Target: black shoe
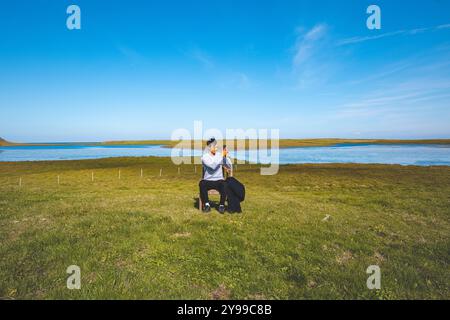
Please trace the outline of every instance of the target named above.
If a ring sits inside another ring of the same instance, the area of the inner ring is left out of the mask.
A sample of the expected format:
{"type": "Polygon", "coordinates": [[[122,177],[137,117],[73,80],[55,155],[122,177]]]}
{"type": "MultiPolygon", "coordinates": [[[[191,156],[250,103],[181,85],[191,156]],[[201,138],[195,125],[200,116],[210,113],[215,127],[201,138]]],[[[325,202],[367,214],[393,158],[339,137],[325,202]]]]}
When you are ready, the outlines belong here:
{"type": "Polygon", "coordinates": [[[205,204],[205,205],[203,209],[203,212],[207,213],[210,212],[211,209],[209,203],[205,204]]]}
{"type": "Polygon", "coordinates": [[[225,211],[225,206],[223,205],[219,205],[219,208],[218,209],[219,213],[223,214],[225,211]]]}

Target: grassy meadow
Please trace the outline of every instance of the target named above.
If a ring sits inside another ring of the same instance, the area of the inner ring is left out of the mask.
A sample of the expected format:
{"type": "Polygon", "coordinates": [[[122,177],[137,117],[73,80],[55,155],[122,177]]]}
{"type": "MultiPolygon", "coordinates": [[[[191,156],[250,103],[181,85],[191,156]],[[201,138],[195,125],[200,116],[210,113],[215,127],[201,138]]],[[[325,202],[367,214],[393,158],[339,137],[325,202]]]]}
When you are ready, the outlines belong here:
{"type": "Polygon", "coordinates": [[[73,161],[0,163],[0,299],[177,299],[450,299],[450,168],[389,165],[281,165],[279,175],[261,176],[257,165],[238,165],[235,176],[246,185],[247,195],[242,214],[202,213],[195,207],[201,166],[188,165],[174,166],[169,158],[146,157],[73,161]],[[373,263],[381,267],[381,290],[369,290],[366,286],[366,268],[373,263]],[[66,289],[66,268],[70,265],[81,266],[81,290],[66,289]]]}

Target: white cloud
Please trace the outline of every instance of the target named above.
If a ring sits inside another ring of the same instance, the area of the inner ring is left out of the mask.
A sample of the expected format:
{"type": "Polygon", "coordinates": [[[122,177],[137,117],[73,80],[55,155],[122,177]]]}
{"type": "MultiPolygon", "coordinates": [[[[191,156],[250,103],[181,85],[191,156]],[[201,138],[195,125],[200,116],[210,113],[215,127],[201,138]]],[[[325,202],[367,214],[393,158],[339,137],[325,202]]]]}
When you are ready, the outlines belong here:
{"type": "Polygon", "coordinates": [[[358,43],[362,42],[384,38],[403,34],[407,33],[406,32],[402,30],[400,31],[390,32],[372,36],[359,36],[348,38],[341,40],[340,39],[337,43],[338,46],[343,45],[358,43]]]}
{"type": "Polygon", "coordinates": [[[437,26],[436,29],[446,29],[450,28],[450,24],[442,24],[444,25],[437,26]]]}
{"type": "Polygon", "coordinates": [[[328,26],[322,23],[316,25],[308,30],[301,28],[296,29],[297,35],[293,51],[291,72],[295,82],[295,89],[310,89],[318,85],[322,85],[327,82],[336,65],[334,64],[335,58],[331,50],[328,34],[328,26]]]}
{"type": "Polygon", "coordinates": [[[372,36],[360,36],[352,37],[340,40],[337,43],[338,46],[346,45],[364,42],[366,41],[379,39],[389,37],[404,35],[413,35],[426,32],[439,30],[446,29],[450,28],[450,24],[442,24],[444,25],[433,26],[435,27],[418,28],[407,30],[401,30],[390,32],[380,34],[372,36]]]}
{"type": "Polygon", "coordinates": [[[305,33],[300,31],[303,29],[297,28],[297,31],[299,34],[296,41],[295,52],[293,59],[293,63],[294,67],[298,67],[312,56],[318,47],[318,43],[325,35],[328,27],[324,24],[318,24],[311,29],[305,33]]]}
{"type": "Polygon", "coordinates": [[[222,79],[220,83],[220,87],[223,89],[235,89],[244,90],[251,89],[254,85],[251,80],[249,76],[246,73],[242,72],[226,72],[228,73],[222,75],[222,79]]]}
{"type": "Polygon", "coordinates": [[[189,56],[201,64],[204,68],[208,69],[212,69],[214,67],[214,63],[211,57],[206,53],[198,48],[193,48],[188,54],[189,56]]]}
{"type": "Polygon", "coordinates": [[[118,44],[117,49],[124,57],[130,61],[131,65],[135,65],[143,62],[146,61],[145,57],[141,54],[135,50],[129,47],[123,46],[124,45],[119,45],[118,44]]]}
{"type": "Polygon", "coordinates": [[[238,73],[238,87],[241,89],[248,89],[251,85],[251,83],[249,77],[244,73],[238,73]]]}
{"type": "Polygon", "coordinates": [[[449,100],[450,96],[449,90],[450,88],[450,82],[443,79],[434,80],[420,77],[395,84],[390,84],[388,89],[385,87],[380,87],[366,94],[356,98],[352,101],[337,107],[336,114],[339,117],[366,117],[378,115],[386,115],[392,113],[415,114],[419,110],[430,110],[431,106],[437,106],[439,101],[445,102],[449,100]],[[429,102],[434,102],[430,106],[429,102]]]}

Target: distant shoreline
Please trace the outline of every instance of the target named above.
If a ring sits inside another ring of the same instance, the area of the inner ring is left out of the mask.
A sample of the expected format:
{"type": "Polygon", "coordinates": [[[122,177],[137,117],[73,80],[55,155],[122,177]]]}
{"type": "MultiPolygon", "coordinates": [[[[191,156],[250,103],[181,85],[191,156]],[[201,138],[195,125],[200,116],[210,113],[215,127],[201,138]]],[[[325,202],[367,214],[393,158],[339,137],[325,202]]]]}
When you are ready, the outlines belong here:
{"type": "MultiPolygon", "coordinates": [[[[397,139],[347,139],[325,138],[321,138],[317,139],[279,139],[279,148],[300,147],[311,147],[330,146],[346,144],[355,145],[364,145],[385,144],[389,145],[410,144],[435,144],[450,145],[450,139],[417,139],[413,140],[397,139]]],[[[68,146],[75,145],[98,146],[115,146],[138,145],[162,145],[163,147],[172,148],[181,144],[185,147],[197,147],[193,141],[186,141],[156,140],[119,141],[91,142],[76,142],[62,143],[58,142],[54,143],[15,143],[0,139],[0,146],[68,146]]],[[[245,149],[252,149],[258,146],[258,142],[254,140],[245,140],[245,149]]],[[[236,141],[234,145],[238,147],[239,142],[242,146],[242,141],[236,141]]],[[[270,139],[266,144],[270,148],[270,139]]],[[[200,144],[203,147],[205,143],[201,141],[200,144]]],[[[231,145],[232,141],[227,143],[231,145]]],[[[198,145],[199,141],[195,141],[198,145]]]]}

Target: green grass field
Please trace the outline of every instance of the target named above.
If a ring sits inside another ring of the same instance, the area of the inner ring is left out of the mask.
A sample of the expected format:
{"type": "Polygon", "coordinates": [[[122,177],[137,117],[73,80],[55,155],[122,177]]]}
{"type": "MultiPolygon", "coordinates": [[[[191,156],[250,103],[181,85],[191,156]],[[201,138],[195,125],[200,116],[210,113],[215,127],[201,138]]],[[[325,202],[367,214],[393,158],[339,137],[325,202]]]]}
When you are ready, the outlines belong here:
{"type": "Polygon", "coordinates": [[[148,157],[53,162],[0,163],[0,297],[4,299],[55,299],[59,298],[82,299],[177,299],[354,299],[450,299],[450,167],[405,167],[394,165],[295,165],[282,166],[277,176],[261,176],[256,165],[239,165],[234,175],[247,186],[247,198],[243,205],[244,214],[203,214],[195,207],[200,169],[195,174],[193,165],[183,165],[179,172],[169,159],[148,157]],[[381,267],[381,290],[369,290],[366,286],[366,268],[373,263],[381,267]],[[81,267],[81,290],[67,290],[66,285],[66,268],[73,264],[81,267]]]}

